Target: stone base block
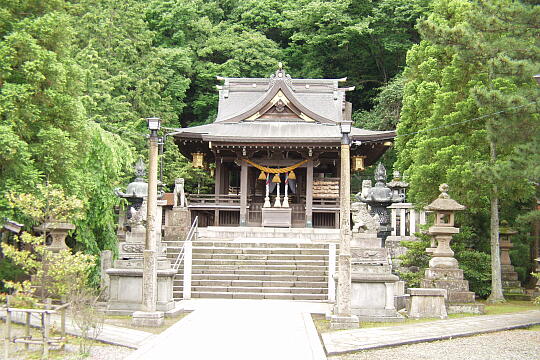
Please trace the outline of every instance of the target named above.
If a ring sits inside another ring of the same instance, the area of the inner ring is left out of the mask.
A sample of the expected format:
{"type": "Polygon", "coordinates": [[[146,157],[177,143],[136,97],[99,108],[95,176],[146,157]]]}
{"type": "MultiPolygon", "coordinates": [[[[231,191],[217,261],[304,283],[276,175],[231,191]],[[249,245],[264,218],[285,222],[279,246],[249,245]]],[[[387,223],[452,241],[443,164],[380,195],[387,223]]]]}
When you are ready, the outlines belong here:
{"type": "MultiPolygon", "coordinates": [[[[506,292],[503,288],[503,294],[505,298],[505,299],[510,300],[526,301],[530,301],[532,300],[531,296],[524,293],[508,292],[506,292]]],[[[521,291],[524,291],[522,288],[521,291]]]]}
{"type": "Polygon", "coordinates": [[[475,295],[474,292],[467,291],[457,292],[453,291],[449,291],[448,294],[448,302],[451,303],[474,303],[475,299],[475,295]]]}
{"type": "Polygon", "coordinates": [[[513,280],[504,280],[503,278],[502,283],[503,289],[522,289],[518,292],[523,292],[523,290],[519,281],[513,280]]]}
{"type": "Polygon", "coordinates": [[[382,244],[382,239],[378,238],[377,234],[359,233],[353,233],[351,241],[351,247],[362,248],[366,249],[377,248],[381,248],[382,244]]]}
{"type": "Polygon", "coordinates": [[[354,329],[359,328],[359,321],[358,317],[354,315],[349,316],[345,316],[333,315],[330,318],[330,328],[335,330],[339,330],[354,329]]]}
{"type": "Polygon", "coordinates": [[[353,308],[352,311],[354,315],[356,315],[361,322],[398,322],[403,321],[406,319],[394,309],[357,309],[353,308]]]}
{"type": "Polygon", "coordinates": [[[164,313],[159,311],[153,312],[137,311],[133,313],[132,322],[132,326],[143,327],[159,327],[163,325],[164,321],[164,313]]]}
{"type": "Polygon", "coordinates": [[[466,313],[477,314],[484,314],[485,312],[485,306],[484,304],[476,303],[466,303],[460,304],[454,303],[456,304],[449,304],[447,308],[447,313],[450,314],[466,313]]]}
{"type": "Polygon", "coordinates": [[[467,280],[434,280],[426,279],[422,281],[422,288],[430,288],[445,289],[449,292],[467,292],[469,289],[469,285],[467,280]]]}
{"type": "Polygon", "coordinates": [[[406,309],[409,301],[410,301],[410,295],[408,294],[404,294],[406,295],[396,295],[394,298],[394,305],[397,311],[399,311],[403,309],[406,309]]]}
{"type": "Polygon", "coordinates": [[[447,296],[447,292],[445,289],[423,288],[409,288],[408,290],[411,296],[408,308],[408,317],[417,319],[422,318],[436,318],[445,319],[448,317],[446,309],[445,300],[447,296]]]}
{"type": "Polygon", "coordinates": [[[427,268],[425,271],[425,279],[452,280],[463,280],[463,270],[457,268],[453,269],[439,269],[427,268]]]}

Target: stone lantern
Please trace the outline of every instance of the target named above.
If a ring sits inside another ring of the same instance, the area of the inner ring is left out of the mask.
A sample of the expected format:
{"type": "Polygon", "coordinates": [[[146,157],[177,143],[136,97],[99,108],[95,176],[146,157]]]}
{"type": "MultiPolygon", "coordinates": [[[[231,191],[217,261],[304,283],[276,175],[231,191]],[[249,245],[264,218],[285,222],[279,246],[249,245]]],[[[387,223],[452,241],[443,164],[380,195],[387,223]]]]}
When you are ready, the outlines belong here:
{"type": "Polygon", "coordinates": [[[424,208],[426,211],[435,211],[435,222],[429,229],[428,234],[432,236],[437,242],[437,246],[432,253],[432,258],[429,263],[430,267],[441,268],[452,268],[457,267],[458,263],[450,246],[450,243],[453,235],[459,233],[459,228],[454,227],[454,213],[465,209],[465,207],[449,197],[447,193],[449,186],[443,183],[438,189],[442,192],[437,199],[424,208]]]}
{"type": "Polygon", "coordinates": [[[53,252],[60,252],[61,250],[68,249],[68,247],[65,242],[65,240],[69,232],[75,229],[75,227],[72,223],[66,222],[53,221],[51,222],[45,223],[34,228],[35,231],[43,233],[50,235],[52,240],[47,249],[53,252]]]}
{"type": "Polygon", "coordinates": [[[399,197],[403,198],[403,202],[405,200],[406,196],[406,190],[409,186],[409,183],[405,182],[401,175],[399,171],[395,170],[393,173],[393,177],[392,181],[387,183],[386,185],[392,190],[394,198],[395,197],[399,197]]]}
{"type": "Polygon", "coordinates": [[[401,202],[405,199],[401,196],[393,193],[393,192],[386,184],[386,170],[383,164],[379,163],[375,171],[374,176],[376,181],[375,186],[371,187],[371,180],[362,185],[362,191],[356,195],[356,199],[369,205],[371,209],[371,215],[373,216],[377,215],[379,220],[380,225],[378,233],[378,237],[382,238],[384,247],[384,242],[390,233],[391,229],[390,222],[390,216],[387,208],[393,203],[401,202]]]}
{"type": "Polygon", "coordinates": [[[460,211],[465,209],[465,207],[449,197],[447,192],[449,188],[447,184],[442,184],[438,189],[442,192],[437,199],[424,208],[435,213],[435,223],[428,229],[428,234],[433,237],[437,245],[432,252],[432,258],[429,263],[429,268],[425,270],[425,276],[421,287],[428,288],[446,289],[447,293],[447,297],[448,313],[484,313],[484,305],[475,303],[475,294],[469,290],[468,281],[463,279],[463,270],[459,269],[458,262],[454,257],[454,253],[450,247],[450,243],[453,235],[459,233],[459,228],[454,227],[454,216],[456,211],[460,211]]]}
{"type": "Polygon", "coordinates": [[[501,270],[503,289],[505,297],[520,299],[523,297],[524,291],[518,279],[518,275],[511,263],[509,252],[513,245],[511,241],[512,236],[518,233],[518,232],[508,226],[507,221],[502,221],[499,233],[501,257],[501,270]]]}

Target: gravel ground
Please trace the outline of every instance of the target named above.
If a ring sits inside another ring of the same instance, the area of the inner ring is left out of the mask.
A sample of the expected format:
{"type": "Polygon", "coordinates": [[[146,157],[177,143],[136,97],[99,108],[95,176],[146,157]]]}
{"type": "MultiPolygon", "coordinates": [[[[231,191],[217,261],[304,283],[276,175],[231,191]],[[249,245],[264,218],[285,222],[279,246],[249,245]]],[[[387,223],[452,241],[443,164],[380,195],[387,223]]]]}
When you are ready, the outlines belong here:
{"type": "Polygon", "coordinates": [[[500,332],[433,342],[416,344],[375,350],[368,350],[346,355],[329,357],[329,360],[400,360],[406,359],[423,360],[498,360],[502,359],[509,360],[523,360],[540,359],[540,331],[526,330],[513,330],[500,332]]]}
{"type": "MultiPolygon", "coordinates": [[[[97,342],[90,348],[90,355],[83,359],[92,360],[122,360],[135,350],[124,347],[105,344],[97,342]]],[[[17,344],[11,343],[9,360],[18,359],[36,359],[40,358],[41,350],[41,346],[37,345],[31,345],[29,351],[24,350],[24,345],[19,343],[17,344]]],[[[78,353],[79,349],[78,340],[71,338],[66,345],[63,351],[56,350],[52,347],[50,354],[50,358],[55,360],[59,359],[66,360],[82,359],[78,353]]],[[[12,336],[20,336],[24,335],[24,327],[17,324],[12,324],[12,336]]],[[[0,336],[3,340],[5,325],[3,321],[0,322],[0,336]]],[[[37,329],[33,328],[31,330],[32,336],[39,337],[41,336],[37,329]]],[[[4,343],[2,339],[0,342],[0,358],[4,353],[4,343]]]]}

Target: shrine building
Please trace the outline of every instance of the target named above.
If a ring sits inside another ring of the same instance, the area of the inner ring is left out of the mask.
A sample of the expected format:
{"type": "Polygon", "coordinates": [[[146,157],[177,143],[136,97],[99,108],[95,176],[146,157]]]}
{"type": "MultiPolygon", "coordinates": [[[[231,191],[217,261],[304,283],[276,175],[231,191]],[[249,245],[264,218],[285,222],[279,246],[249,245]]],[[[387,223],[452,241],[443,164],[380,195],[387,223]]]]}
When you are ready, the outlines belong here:
{"type": "MultiPolygon", "coordinates": [[[[210,124],[180,129],[172,135],[182,154],[193,161],[194,166],[201,167],[214,162],[215,194],[191,194],[188,199],[188,207],[192,220],[198,215],[200,227],[211,226],[291,227],[340,228],[340,148],[342,141],[342,124],[352,124],[352,104],[346,101],[346,92],[355,89],[338,86],[347,79],[293,79],[281,67],[268,78],[220,78],[218,114],[216,120],[210,124]]],[[[351,146],[352,171],[357,171],[376,162],[386,150],[395,136],[395,131],[373,131],[352,127],[348,136],[351,146]]]]}

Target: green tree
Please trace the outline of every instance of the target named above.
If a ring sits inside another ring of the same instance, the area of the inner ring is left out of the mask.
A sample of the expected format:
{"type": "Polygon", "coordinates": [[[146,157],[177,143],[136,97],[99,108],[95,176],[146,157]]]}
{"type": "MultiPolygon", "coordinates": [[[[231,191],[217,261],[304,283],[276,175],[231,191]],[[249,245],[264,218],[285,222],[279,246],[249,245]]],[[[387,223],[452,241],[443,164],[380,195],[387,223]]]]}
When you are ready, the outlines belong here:
{"type": "Polygon", "coordinates": [[[531,198],[534,189],[523,171],[514,171],[508,177],[508,164],[515,164],[520,149],[529,148],[539,135],[538,116],[530,104],[535,98],[531,76],[539,59],[538,29],[531,25],[538,22],[540,10],[536,7],[510,0],[470,1],[459,0],[445,1],[434,1],[434,11],[419,27],[423,41],[409,52],[405,76],[409,79],[405,88],[402,120],[398,128],[398,166],[409,173],[413,199],[422,204],[435,197],[436,185],[443,182],[451,184],[455,198],[467,205],[472,214],[490,214],[492,277],[492,291],[489,301],[503,301],[498,241],[499,203],[502,198],[507,205],[531,198]]]}

